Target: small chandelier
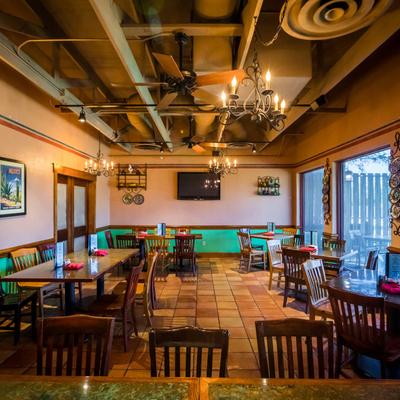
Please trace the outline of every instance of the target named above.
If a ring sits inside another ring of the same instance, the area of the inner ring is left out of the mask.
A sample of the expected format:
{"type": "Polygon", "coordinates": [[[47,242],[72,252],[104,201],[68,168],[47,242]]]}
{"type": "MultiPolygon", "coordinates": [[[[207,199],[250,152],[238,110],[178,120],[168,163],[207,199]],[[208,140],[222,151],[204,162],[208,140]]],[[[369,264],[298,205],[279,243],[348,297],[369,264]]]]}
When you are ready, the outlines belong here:
{"type": "Polygon", "coordinates": [[[241,99],[236,92],[238,84],[236,77],[233,77],[231,84],[231,93],[227,96],[224,90],[221,95],[222,105],[220,109],[219,121],[224,125],[228,125],[246,116],[250,116],[250,119],[258,123],[265,121],[268,125],[268,129],[272,128],[277,131],[281,131],[284,127],[285,112],[286,103],[284,99],[280,100],[279,96],[271,89],[271,74],[269,70],[265,73],[265,80],[262,76],[262,71],[257,58],[257,53],[255,51],[252,64],[246,68],[246,74],[240,83],[245,87],[249,87],[250,91],[246,98],[241,99]]]}
{"type": "Polygon", "coordinates": [[[87,160],[86,159],[85,164],[84,171],[89,173],[92,175],[100,176],[102,175],[106,177],[112,176],[115,174],[114,163],[113,161],[109,162],[105,159],[103,153],[101,152],[100,135],[99,138],[99,146],[96,158],[87,160]]]}
{"type": "Polygon", "coordinates": [[[223,153],[219,151],[213,151],[213,158],[209,160],[209,173],[215,174],[224,177],[231,174],[237,174],[238,171],[236,158],[232,163],[229,158],[225,157],[223,153]]]}

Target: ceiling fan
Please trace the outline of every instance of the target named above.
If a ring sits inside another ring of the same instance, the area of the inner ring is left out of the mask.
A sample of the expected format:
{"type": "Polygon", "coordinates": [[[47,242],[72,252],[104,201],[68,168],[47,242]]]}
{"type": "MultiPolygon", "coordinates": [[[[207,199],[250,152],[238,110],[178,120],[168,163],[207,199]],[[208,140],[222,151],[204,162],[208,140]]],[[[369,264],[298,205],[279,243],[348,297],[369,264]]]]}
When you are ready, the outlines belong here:
{"type": "Polygon", "coordinates": [[[175,35],[175,39],[179,46],[179,66],[171,55],[167,55],[159,53],[152,53],[164,71],[167,75],[166,81],[168,84],[167,92],[163,97],[158,104],[157,109],[163,109],[168,107],[179,94],[189,94],[204,101],[208,104],[216,104],[220,101],[218,97],[200,88],[206,86],[220,84],[228,84],[235,77],[240,82],[244,75],[244,71],[240,69],[213,73],[202,75],[197,75],[193,70],[189,71],[184,69],[182,64],[183,46],[188,42],[189,38],[185,33],[177,32],[175,35]]]}
{"type": "Polygon", "coordinates": [[[182,143],[184,143],[190,149],[199,154],[205,152],[206,150],[201,146],[193,139],[195,135],[194,132],[194,125],[193,127],[194,117],[190,115],[189,120],[189,136],[188,136],[182,138],[182,143]]]}

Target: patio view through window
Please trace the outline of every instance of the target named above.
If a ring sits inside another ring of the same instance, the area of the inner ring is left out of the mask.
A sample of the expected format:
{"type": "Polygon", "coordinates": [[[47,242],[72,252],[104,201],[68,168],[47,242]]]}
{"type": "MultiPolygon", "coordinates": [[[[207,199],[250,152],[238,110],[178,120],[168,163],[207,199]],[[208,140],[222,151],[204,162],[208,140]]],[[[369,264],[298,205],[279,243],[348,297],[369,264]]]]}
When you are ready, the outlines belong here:
{"type": "Polygon", "coordinates": [[[368,256],[368,251],[378,248],[383,252],[390,243],[389,209],[390,205],[388,197],[390,149],[372,153],[348,160],[342,163],[342,208],[341,212],[342,222],[342,238],[346,240],[346,248],[358,250],[357,262],[364,264],[368,256]]]}

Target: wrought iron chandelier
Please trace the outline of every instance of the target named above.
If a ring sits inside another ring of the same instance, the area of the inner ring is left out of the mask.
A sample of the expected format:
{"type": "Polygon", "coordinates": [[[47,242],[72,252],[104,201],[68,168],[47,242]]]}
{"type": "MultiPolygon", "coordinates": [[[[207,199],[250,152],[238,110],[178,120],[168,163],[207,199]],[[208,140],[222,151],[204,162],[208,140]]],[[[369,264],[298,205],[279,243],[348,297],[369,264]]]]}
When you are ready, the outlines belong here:
{"type": "Polygon", "coordinates": [[[109,162],[105,159],[103,154],[101,151],[101,146],[100,135],[99,137],[99,146],[96,158],[87,160],[86,159],[85,164],[84,171],[89,173],[93,175],[99,176],[104,175],[102,176],[109,177],[115,175],[114,163],[113,161],[109,162]]]}
{"type": "Polygon", "coordinates": [[[228,125],[246,116],[250,116],[251,120],[261,124],[264,120],[267,124],[267,129],[272,128],[278,132],[284,128],[284,124],[286,103],[284,99],[281,100],[278,95],[271,88],[271,74],[268,69],[263,79],[262,71],[257,58],[257,52],[254,52],[252,64],[245,69],[246,75],[239,84],[244,86],[250,88],[248,95],[242,100],[236,92],[238,84],[236,77],[233,78],[231,84],[231,92],[228,96],[224,90],[221,95],[222,105],[220,109],[219,121],[224,125],[228,125]]]}
{"type": "Polygon", "coordinates": [[[226,175],[237,174],[238,172],[237,159],[233,160],[233,162],[220,151],[213,151],[213,158],[209,160],[209,173],[219,175],[224,178],[226,175]]]}

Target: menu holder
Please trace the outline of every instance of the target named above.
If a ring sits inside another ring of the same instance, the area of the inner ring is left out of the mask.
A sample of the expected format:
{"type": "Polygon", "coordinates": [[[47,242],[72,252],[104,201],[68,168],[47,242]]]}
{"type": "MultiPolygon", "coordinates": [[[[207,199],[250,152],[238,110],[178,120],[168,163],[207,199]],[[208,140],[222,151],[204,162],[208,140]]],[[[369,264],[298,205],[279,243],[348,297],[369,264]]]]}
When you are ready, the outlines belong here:
{"type": "Polygon", "coordinates": [[[160,236],[165,236],[166,234],[166,224],[164,223],[158,223],[157,226],[157,235],[160,236]]]}
{"type": "Polygon", "coordinates": [[[64,263],[64,243],[62,242],[57,242],[55,248],[55,253],[54,262],[55,268],[59,268],[63,267],[64,263]]]}
{"type": "Polygon", "coordinates": [[[94,253],[97,249],[97,234],[90,234],[88,237],[88,254],[90,255],[94,254],[94,253]]]}

